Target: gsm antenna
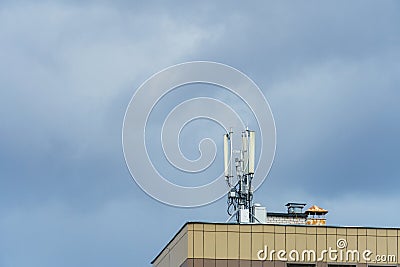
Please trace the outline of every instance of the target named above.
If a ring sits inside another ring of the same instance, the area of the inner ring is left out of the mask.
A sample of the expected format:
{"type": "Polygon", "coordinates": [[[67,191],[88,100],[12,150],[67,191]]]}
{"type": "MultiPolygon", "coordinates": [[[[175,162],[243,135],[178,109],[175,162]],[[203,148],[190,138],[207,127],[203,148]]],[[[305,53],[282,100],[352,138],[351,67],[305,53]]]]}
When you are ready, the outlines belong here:
{"type": "Polygon", "coordinates": [[[227,201],[228,207],[227,211],[230,216],[227,222],[235,218],[237,223],[265,223],[266,217],[266,209],[257,204],[253,204],[253,198],[254,190],[252,186],[252,181],[255,171],[255,132],[247,129],[241,133],[241,138],[242,144],[240,150],[233,150],[233,131],[231,127],[230,132],[224,135],[224,173],[225,179],[230,189],[228,193],[228,199],[227,201]]]}

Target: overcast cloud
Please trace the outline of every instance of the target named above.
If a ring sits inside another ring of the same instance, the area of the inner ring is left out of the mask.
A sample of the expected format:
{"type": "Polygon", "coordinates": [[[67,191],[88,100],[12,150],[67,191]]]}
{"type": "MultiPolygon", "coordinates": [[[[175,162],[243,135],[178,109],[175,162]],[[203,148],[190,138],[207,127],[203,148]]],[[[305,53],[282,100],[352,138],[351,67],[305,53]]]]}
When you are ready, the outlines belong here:
{"type": "Polygon", "coordinates": [[[132,179],[125,165],[121,143],[121,129],[125,110],[135,90],[150,76],[170,65],[193,60],[209,60],[228,64],[246,73],[261,88],[273,111],[277,129],[277,147],[275,161],[269,176],[256,194],[256,199],[274,211],[281,211],[285,202],[298,201],[319,205],[329,210],[328,223],[343,225],[366,225],[398,227],[399,215],[392,212],[398,209],[400,180],[399,161],[400,137],[400,3],[396,1],[273,1],[245,3],[202,1],[198,3],[116,1],[108,3],[104,1],[2,1],[0,8],[0,266],[147,266],[185,221],[223,221],[227,218],[224,198],[208,206],[194,209],[181,209],[164,205],[147,196],[132,179]],[[152,225],[158,232],[148,230],[152,225]]]}

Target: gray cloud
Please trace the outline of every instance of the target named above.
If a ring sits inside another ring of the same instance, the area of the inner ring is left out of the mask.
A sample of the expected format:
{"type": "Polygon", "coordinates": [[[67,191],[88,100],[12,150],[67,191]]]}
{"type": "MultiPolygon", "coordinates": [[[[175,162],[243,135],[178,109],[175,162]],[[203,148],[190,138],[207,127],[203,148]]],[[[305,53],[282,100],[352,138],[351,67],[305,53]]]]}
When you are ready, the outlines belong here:
{"type": "Polygon", "coordinates": [[[255,197],[270,210],[281,210],[286,201],[295,200],[318,204],[330,210],[329,222],[339,224],[395,226],[396,217],[389,223],[386,215],[396,208],[399,170],[396,161],[400,145],[398,73],[400,59],[398,1],[375,2],[371,1],[299,2],[294,3],[270,2],[261,4],[203,3],[174,6],[155,2],[138,3],[129,1],[105,2],[8,2],[0,4],[0,134],[0,237],[0,265],[61,266],[108,265],[133,266],[146,266],[185,220],[225,221],[225,199],[199,209],[177,209],[160,204],[143,193],[131,179],[124,163],[121,145],[121,127],[125,109],[135,89],[153,73],[173,64],[189,60],[212,60],[230,64],[248,74],[263,90],[275,116],[278,134],[278,143],[276,159],[269,177],[255,197]],[[158,226],[162,222],[163,226],[157,234],[145,231],[148,225],[158,226]],[[148,210],[146,220],[137,219],[143,208],[148,210]]]}

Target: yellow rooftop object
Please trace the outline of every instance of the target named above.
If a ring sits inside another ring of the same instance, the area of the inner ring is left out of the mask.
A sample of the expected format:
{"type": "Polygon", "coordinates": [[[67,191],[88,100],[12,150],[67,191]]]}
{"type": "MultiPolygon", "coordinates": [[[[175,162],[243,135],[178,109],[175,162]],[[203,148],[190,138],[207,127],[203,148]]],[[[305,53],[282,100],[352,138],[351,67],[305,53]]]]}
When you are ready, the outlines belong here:
{"type": "Polygon", "coordinates": [[[315,205],[311,206],[305,213],[308,217],[307,218],[306,224],[309,225],[326,225],[326,220],[325,216],[328,212],[328,210],[326,210],[315,205]]]}
{"type": "Polygon", "coordinates": [[[326,210],[315,205],[311,206],[306,212],[308,214],[327,214],[328,212],[328,210],[326,210]]]}

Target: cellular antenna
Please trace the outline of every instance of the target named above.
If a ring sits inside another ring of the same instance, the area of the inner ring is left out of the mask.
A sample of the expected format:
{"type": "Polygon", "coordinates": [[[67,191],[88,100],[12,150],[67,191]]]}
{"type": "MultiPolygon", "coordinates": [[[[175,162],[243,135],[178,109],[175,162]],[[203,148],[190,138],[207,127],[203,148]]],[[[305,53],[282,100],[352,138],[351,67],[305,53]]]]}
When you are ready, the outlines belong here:
{"type": "Polygon", "coordinates": [[[230,216],[227,222],[235,218],[237,223],[265,223],[266,219],[266,209],[257,204],[253,204],[253,198],[254,190],[252,186],[252,181],[255,171],[255,132],[247,129],[241,133],[241,142],[242,140],[241,150],[233,150],[232,138],[234,130],[230,129],[230,132],[224,135],[224,172],[225,178],[230,189],[228,193],[228,199],[227,201],[228,207],[227,211],[230,216]],[[235,166],[235,176],[233,173],[233,166],[235,166]]]}

